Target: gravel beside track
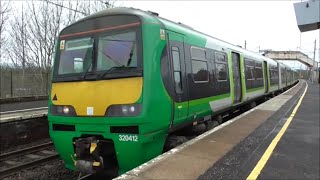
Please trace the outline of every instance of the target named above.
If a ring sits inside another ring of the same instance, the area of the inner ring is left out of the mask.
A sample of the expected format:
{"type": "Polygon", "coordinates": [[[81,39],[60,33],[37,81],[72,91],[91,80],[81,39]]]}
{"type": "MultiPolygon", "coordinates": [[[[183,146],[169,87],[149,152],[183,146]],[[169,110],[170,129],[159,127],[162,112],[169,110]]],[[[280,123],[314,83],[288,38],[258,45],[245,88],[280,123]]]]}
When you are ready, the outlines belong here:
{"type": "Polygon", "coordinates": [[[75,179],[74,180],[78,178],[79,173],[66,169],[62,160],[56,160],[42,166],[29,169],[21,171],[4,178],[4,180],[56,180],[60,179],[69,180],[75,179]]]}

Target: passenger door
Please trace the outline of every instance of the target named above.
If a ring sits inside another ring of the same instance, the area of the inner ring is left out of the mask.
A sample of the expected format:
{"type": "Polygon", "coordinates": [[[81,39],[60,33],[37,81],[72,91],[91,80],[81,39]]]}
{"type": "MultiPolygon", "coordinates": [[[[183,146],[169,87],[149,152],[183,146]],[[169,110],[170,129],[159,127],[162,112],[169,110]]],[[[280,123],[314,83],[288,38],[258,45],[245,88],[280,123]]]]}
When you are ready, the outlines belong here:
{"type": "Polygon", "coordinates": [[[269,85],[268,87],[269,83],[268,68],[267,63],[265,60],[263,66],[264,64],[264,68],[262,69],[264,69],[265,79],[264,84],[265,88],[265,92],[266,94],[269,90],[269,85]]]}
{"type": "Polygon", "coordinates": [[[240,61],[240,54],[235,52],[232,52],[233,71],[234,89],[234,104],[239,103],[241,100],[242,91],[241,80],[240,61]]]}
{"type": "Polygon", "coordinates": [[[170,126],[178,124],[182,122],[187,118],[188,114],[189,104],[188,99],[189,101],[188,95],[187,80],[185,60],[184,47],[184,35],[180,34],[174,32],[168,31],[167,35],[169,44],[169,49],[171,69],[174,89],[174,97],[172,105],[173,105],[173,118],[171,122],[170,126]]]}

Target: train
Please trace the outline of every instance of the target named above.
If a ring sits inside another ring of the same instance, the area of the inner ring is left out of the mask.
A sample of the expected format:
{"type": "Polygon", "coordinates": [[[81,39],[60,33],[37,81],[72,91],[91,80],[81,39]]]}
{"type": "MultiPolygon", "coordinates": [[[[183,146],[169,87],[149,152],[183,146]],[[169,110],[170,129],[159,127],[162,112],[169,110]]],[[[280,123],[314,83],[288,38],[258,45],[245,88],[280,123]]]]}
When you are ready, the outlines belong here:
{"type": "Polygon", "coordinates": [[[296,71],[281,63],[198,31],[187,25],[160,17],[157,13],[133,8],[122,8],[118,7],[104,10],[86,17],[64,28],[58,36],[53,66],[52,79],[50,86],[48,116],[50,137],[66,168],[86,173],[92,173],[111,170],[120,175],[161,154],[174,134],[182,129],[201,123],[209,124],[214,121],[221,120],[222,114],[236,108],[252,104],[257,99],[284,90],[298,81],[298,75],[296,71]]]}

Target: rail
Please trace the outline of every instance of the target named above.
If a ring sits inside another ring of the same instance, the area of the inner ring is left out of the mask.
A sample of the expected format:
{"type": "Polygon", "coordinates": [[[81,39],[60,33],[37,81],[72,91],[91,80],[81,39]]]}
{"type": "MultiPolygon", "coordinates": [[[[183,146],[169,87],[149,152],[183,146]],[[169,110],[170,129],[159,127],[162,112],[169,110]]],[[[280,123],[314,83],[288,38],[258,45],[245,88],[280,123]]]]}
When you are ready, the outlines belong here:
{"type": "MultiPolygon", "coordinates": [[[[39,158],[33,160],[27,159],[29,158],[25,156],[36,152],[40,152],[53,146],[52,142],[50,142],[28,148],[3,154],[0,156],[0,160],[1,164],[10,159],[18,157],[21,157],[25,158],[26,162],[13,164],[14,165],[7,164],[8,167],[4,168],[1,168],[0,173],[0,179],[1,179],[14,173],[22,170],[34,167],[50,162],[54,160],[59,159],[59,155],[55,152],[50,153],[50,154],[39,156],[39,158]]],[[[21,158],[19,158],[19,162],[22,161],[21,158]]]]}

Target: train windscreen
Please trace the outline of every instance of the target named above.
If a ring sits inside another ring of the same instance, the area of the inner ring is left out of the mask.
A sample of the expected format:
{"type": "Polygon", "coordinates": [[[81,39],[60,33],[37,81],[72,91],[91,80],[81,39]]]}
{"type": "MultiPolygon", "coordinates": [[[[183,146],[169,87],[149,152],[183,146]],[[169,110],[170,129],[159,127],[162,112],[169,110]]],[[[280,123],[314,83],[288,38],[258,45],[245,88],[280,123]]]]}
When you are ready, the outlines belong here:
{"type": "Polygon", "coordinates": [[[92,80],[96,80],[112,78],[118,78],[136,76],[142,76],[142,46],[140,21],[136,18],[131,19],[131,22],[123,22],[119,24],[119,20],[126,17],[111,16],[113,17],[101,17],[105,20],[103,24],[101,19],[90,19],[76,24],[73,26],[82,27],[78,25],[82,23],[84,31],[75,31],[75,29],[72,25],[61,33],[59,41],[59,50],[57,53],[54,71],[54,81],[71,81],[92,80]],[[88,28],[91,22],[93,28],[88,28]],[[118,24],[109,23],[116,21],[118,24]],[[100,28],[96,26],[100,23],[100,28]]]}

